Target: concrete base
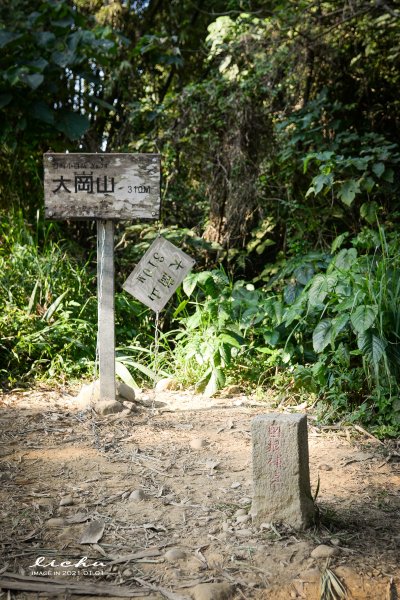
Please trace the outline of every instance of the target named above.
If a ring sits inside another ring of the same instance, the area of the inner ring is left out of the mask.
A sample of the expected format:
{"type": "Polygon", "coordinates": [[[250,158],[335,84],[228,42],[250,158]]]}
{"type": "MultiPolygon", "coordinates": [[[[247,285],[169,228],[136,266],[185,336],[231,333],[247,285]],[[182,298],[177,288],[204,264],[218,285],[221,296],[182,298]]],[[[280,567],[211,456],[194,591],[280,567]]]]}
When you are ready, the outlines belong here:
{"type": "MultiPolygon", "coordinates": [[[[104,401],[110,402],[110,400],[106,398],[100,398],[100,384],[99,379],[89,384],[83,385],[77,397],[77,402],[83,411],[84,410],[88,409],[97,404],[104,401]]],[[[122,404],[125,401],[134,403],[136,401],[135,394],[135,390],[123,382],[116,381],[116,401],[122,404]]],[[[111,402],[115,402],[115,400],[111,400],[111,402]]]]}

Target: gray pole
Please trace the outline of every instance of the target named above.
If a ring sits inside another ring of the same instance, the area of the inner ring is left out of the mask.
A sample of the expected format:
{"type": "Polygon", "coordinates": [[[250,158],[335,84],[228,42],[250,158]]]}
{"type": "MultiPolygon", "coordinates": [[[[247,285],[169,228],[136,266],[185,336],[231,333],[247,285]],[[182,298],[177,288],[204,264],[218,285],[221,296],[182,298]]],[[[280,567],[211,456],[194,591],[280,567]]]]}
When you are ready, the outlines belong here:
{"type": "Polygon", "coordinates": [[[114,298],[114,222],[110,220],[98,220],[97,225],[97,271],[98,293],[98,341],[99,363],[100,393],[100,400],[116,401],[115,380],[115,320],[114,315],[115,311],[114,298]]]}

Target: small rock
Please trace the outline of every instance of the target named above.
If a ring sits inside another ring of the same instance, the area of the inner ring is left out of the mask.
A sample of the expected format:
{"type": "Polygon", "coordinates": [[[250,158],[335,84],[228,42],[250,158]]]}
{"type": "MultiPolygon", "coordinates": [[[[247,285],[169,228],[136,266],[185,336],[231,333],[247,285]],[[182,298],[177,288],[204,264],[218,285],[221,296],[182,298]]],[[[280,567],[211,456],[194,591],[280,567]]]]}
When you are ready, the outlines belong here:
{"type": "Polygon", "coordinates": [[[328,558],[338,553],[338,549],[333,547],[322,544],[318,546],[311,552],[311,557],[315,559],[319,559],[328,558]]]}
{"type": "Polygon", "coordinates": [[[179,387],[179,383],[176,379],[172,378],[163,378],[156,383],[155,390],[156,392],[171,391],[177,390],[179,387]]]}
{"type": "Polygon", "coordinates": [[[55,528],[62,527],[65,525],[65,520],[62,518],[51,518],[52,519],[48,519],[46,522],[47,527],[55,528]]]}
{"type": "Polygon", "coordinates": [[[147,496],[145,492],[141,489],[137,489],[137,490],[132,491],[128,498],[129,500],[134,501],[142,501],[147,499],[147,496]]]}
{"type": "Polygon", "coordinates": [[[233,401],[233,405],[236,406],[243,406],[245,403],[246,402],[242,399],[237,399],[233,401]]]}
{"type": "Polygon", "coordinates": [[[241,483],[236,481],[237,482],[233,482],[231,485],[232,490],[233,489],[237,489],[237,488],[241,487],[241,483]]]}
{"type": "Polygon", "coordinates": [[[210,535],[214,535],[220,531],[220,527],[218,525],[214,525],[209,529],[209,533],[210,535]]]}
{"type": "Polygon", "coordinates": [[[194,600],[228,600],[234,596],[234,586],[231,585],[225,582],[221,583],[205,583],[196,585],[191,591],[191,594],[194,600]]]}
{"type": "Polygon", "coordinates": [[[241,387],[238,385],[230,385],[226,387],[221,391],[221,395],[227,397],[231,396],[240,395],[241,393],[241,387]]]}
{"type": "Polygon", "coordinates": [[[205,440],[201,438],[195,438],[190,441],[190,447],[194,450],[200,450],[206,446],[207,444],[206,440],[205,440]]]}
{"type": "Polygon", "coordinates": [[[127,568],[122,571],[122,575],[125,577],[129,577],[133,576],[133,571],[131,569],[127,568]]]}
{"type": "Polygon", "coordinates": [[[225,522],[222,523],[222,529],[225,533],[226,532],[231,530],[231,526],[230,523],[229,523],[225,521],[225,522]]]}
{"type": "Polygon", "coordinates": [[[53,505],[53,500],[50,498],[38,498],[36,501],[36,502],[40,509],[41,508],[45,508],[52,507],[53,505]]]}
{"type": "Polygon", "coordinates": [[[248,505],[250,505],[252,501],[251,498],[247,497],[244,497],[238,500],[239,504],[244,505],[250,504],[248,505]]]}
{"type": "Polygon", "coordinates": [[[234,514],[235,517],[244,516],[242,515],[247,515],[247,510],[243,508],[236,510],[234,514]]]}
{"type": "Polygon", "coordinates": [[[328,471],[332,471],[332,467],[330,465],[323,463],[321,464],[319,464],[318,467],[321,470],[328,471]]]}
{"type": "Polygon", "coordinates": [[[96,403],[94,408],[97,413],[104,416],[106,415],[119,413],[124,410],[123,406],[120,402],[116,401],[108,400],[103,400],[96,403]]]}
{"type": "Polygon", "coordinates": [[[240,515],[236,518],[236,522],[239,524],[243,524],[248,522],[252,519],[251,518],[248,514],[243,514],[245,515],[240,515]]]}
{"type": "Polygon", "coordinates": [[[235,531],[235,535],[239,537],[250,537],[253,535],[253,531],[251,529],[247,529],[240,529],[235,531]]]}
{"type": "Polygon", "coordinates": [[[186,554],[182,549],[178,548],[172,548],[165,552],[164,557],[168,562],[174,562],[178,560],[181,560],[186,558],[186,554]]]}
{"type": "Polygon", "coordinates": [[[136,404],[126,401],[123,402],[124,409],[121,413],[121,416],[125,416],[123,415],[130,416],[138,412],[138,408],[136,404]]]}
{"type": "Polygon", "coordinates": [[[71,495],[68,495],[61,498],[59,506],[70,506],[74,504],[74,503],[73,499],[71,495]]]}
{"type": "Polygon", "coordinates": [[[339,546],[340,544],[340,540],[337,538],[332,538],[331,537],[330,542],[333,546],[339,546]]]}
{"type": "Polygon", "coordinates": [[[130,386],[122,382],[118,382],[116,388],[117,386],[117,394],[120,398],[122,401],[135,402],[136,398],[135,390],[130,386]]]}

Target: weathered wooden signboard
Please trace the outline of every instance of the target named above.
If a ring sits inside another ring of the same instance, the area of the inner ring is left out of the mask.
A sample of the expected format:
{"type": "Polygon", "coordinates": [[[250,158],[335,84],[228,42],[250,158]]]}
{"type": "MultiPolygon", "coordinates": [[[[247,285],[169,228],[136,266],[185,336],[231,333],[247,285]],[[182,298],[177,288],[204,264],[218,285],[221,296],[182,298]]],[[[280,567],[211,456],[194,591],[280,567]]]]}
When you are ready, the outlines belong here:
{"type": "Polygon", "coordinates": [[[97,220],[98,330],[98,339],[100,394],[102,400],[115,401],[115,330],[114,307],[114,220],[150,219],[154,220],[159,218],[160,210],[160,155],[153,154],[65,153],[45,153],[44,161],[45,217],[52,219],[64,220],[83,219],[97,220]]]}
{"type": "Polygon", "coordinates": [[[105,220],[158,219],[160,211],[160,156],[156,154],[101,153],[97,154],[77,153],[45,153],[44,161],[45,218],[64,220],[69,219],[100,219],[105,220]]]}
{"type": "Polygon", "coordinates": [[[164,307],[186,275],[194,265],[195,261],[188,255],[160,235],[153,243],[139,262],[124,284],[122,288],[157,313],[164,307]]]}

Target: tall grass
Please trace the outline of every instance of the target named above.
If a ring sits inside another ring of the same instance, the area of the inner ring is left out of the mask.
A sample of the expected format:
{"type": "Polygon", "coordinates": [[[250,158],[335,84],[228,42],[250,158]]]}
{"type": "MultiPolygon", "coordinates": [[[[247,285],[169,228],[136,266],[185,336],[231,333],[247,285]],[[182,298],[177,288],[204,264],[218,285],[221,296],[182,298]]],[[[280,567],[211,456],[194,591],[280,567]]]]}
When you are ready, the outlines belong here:
{"type": "Polygon", "coordinates": [[[53,377],[61,380],[88,373],[95,355],[97,306],[95,281],[88,262],[76,259],[68,249],[69,244],[61,240],[55,225],[42,223],[39,218],[33,226],[26,223],[21,213],[17,212],[11,216],[2,215],[0,226],[0,375],[3,386],[21,384],[31,379],[53,377]]]}

